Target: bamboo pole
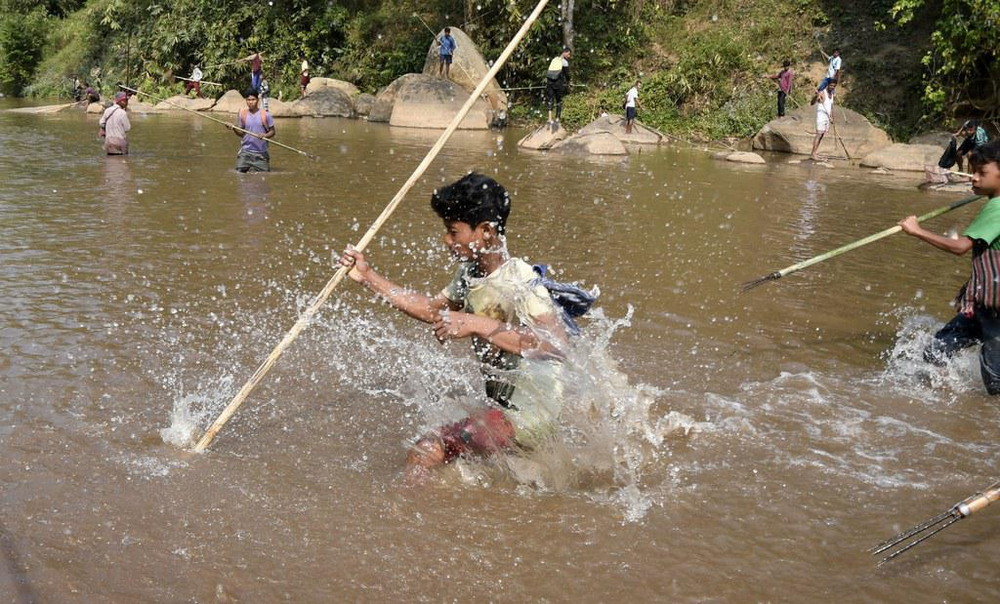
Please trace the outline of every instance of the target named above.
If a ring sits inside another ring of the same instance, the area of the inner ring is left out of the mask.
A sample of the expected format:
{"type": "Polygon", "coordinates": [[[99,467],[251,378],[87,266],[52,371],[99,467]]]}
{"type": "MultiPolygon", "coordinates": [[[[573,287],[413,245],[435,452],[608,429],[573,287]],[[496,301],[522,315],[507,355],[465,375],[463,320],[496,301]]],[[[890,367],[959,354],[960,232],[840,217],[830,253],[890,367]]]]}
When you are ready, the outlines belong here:
{"type": "MultiPolygon", "coordinates": [[[[210,85],[223,86],[223,84],[215,82],[208,81],[202,80],[198,80],[201,84],[210,85]]],[[[192,79],[181,76],[174,76],[175,78],[186,81],[197,81],[192,79]]]]}
{"type": "MultiPolygon", "coordinates": [[[[364,251],[380,229],[436,157],[490,82],[505,63],[547,4],[549,0],[540,0],[515,36],[501,54],[431,149],[365,234],[354,247],[359,251],[364,251]]],[[[193,449],[197,452],[203,452],[210,444],[220,430],[238,409],[256,386],[264,377],[285,350],[309,323],[350,269],[342,265],[303,312],[294,325],[253,374],[205,433],[193,449]]]]}
{"type": "MultiPolygon", "coordinates": [[[[823,261],[868,244],[901,231],[901,227],[897,225],[882,231],[801,262],[771,273],[755,280],[747,282],[742,285],[742,291],[746,292],[766,282],[775,280],[823,261]]],[[[978,194],[955,202],[949,205],[938,208],[917,218],[919,223],[939,216],[980,199],[978,194]]]]}
{"type": "Polygon", "coordinates": [[[314,160],[319,160],[318,156],[316,156],[282,143],[273,139],[266,139],[260,135],[239,127],[229,122],[215,118],[204,113],[173,103],[168,100],[159,98],[151,94],[127,87],[119,84],[120,88],[148,97],[153,100],[159,102],[163,102],[173,107],[193,113],[199,116],[210,120],[257,138],[278,146],[300,154],[314,160]]]}
{"type": "Polygon", "coordinates": [[[899,548],[883,558],[879,563],[879,566],[893,559],[943,530],[952,524],[969,516],[1000,500],[1000,481],[988,486],[984,491],[973,495],[956,504],[944,513],[938,515],[871,548],[869,552],[875,556],[897,547],[899,548]]]}

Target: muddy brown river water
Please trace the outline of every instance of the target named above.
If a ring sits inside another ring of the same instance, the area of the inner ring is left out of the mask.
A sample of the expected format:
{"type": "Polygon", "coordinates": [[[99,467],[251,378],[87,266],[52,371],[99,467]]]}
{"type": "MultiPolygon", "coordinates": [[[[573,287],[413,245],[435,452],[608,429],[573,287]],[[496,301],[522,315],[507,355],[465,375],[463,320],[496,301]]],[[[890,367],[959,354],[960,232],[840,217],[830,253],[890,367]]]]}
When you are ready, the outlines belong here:
{"type": "MultiPolygon", "coordinates": [[[[105,158],[96,139],[96,116],[0,113],[0,452],[0,600],[15,602],[542,601],[557,602],[988,602],[1000,594],[1000,509],[986,509],[881,568],[865,550],[996,480],[1000,403],[984,394],[974,351],[939,369],[919,362],[920,347],[951,313],[949,301],[969,271],[968,259],[948,256],[905,236],[894,236],[741,295],[738,285],[963,197],[915,190],[919,176],[875,175],[843,163],[830,170],[772,157],[765,167],[715,162],[705,150],[675,143],[617,159],[588,159],[518,151],[519,132],[458,132],[370,246],[369,257],[384,274],[423,291],[437,292],[452,274],[428,200],[433,188],[475,169],[494,176],[512,192],[511,252],[555,267],[561,278],[601,287],[598,310],[584,325],[589,348],[579,360],[578,397],[552,446],[525,456],[456,463],[419,488],[402,483],[405,447],[420,431],[462,413],[479,377],[463,342],[439,346],[427,328],[404,319],[346,281],[204,454],[189,453],[188,438],[208,425],[333,274],[332,257],[365,232],[440,134],[347,120],[278,120],[278,140],[322,157],[320,162],[273,148],[273,174],[240,176],[233,171],[236,139],[222,127],[189,114],[132,116],[131,157],[105,158]]],[[[979,206],[975,203],[931,222],[941,232],[964,227],[979,206]]]]}

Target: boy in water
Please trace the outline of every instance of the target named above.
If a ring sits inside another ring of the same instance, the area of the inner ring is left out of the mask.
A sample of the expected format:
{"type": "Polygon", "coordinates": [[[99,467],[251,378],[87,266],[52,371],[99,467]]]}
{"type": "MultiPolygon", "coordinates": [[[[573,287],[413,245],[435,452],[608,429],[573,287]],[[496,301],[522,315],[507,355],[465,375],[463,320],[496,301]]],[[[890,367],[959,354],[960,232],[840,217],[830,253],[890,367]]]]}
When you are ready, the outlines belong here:
{"type": "Polygon", "coordinates": [[[349,247],[341,256],[341,264],[352,269],[348,275],[409,316],[432,325],[435,336],[442,343],[448,340],[469,338],[484,375],[488,405],[457,422],[442,427],[420,438],[408,453],[407,464],[411,476],[448,462],[463,454],[487,455],[519,445],[528,445],[551,430],[559,414],[562,386],[560,365],[569,341],[560,309],[556,307],[548,290],[537,282],[538,274],[523,260],[510,257],[505,241],[506,221],[510,211],[510,196],[501,185],[489,177],[472,173],[432,194],[431,207],[445,223],[444,242],[459,264],[451,283],[433,298],[402,288],[374,271],[362,253],[349,247]]]}
{"type": "Polygon", "coordinates": [[[934,335],[934,339],[924,352],[924,360],[939,364],[959,350],[981,343],[980,365],[983,382],[990,396],[1000,394],[1000,141],[995,141],[973,150],[969,159],[974,171],[972,179],[973,192],[990,198],[961,236],[954,239],[928,231],[920,226],[915,216],[910,216],[898,223],[903,231],[940,249],[958,255],[973,251],[972,275],[960,291],[954,302],[959,313],[934,335]]]}

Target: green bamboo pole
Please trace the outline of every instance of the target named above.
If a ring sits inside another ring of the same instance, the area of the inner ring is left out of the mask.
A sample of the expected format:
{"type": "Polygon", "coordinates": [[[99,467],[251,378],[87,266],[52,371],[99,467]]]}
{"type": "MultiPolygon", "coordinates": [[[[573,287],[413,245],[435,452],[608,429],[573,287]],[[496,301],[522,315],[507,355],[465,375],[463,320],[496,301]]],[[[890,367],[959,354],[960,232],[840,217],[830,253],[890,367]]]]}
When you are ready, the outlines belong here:
{"type": "MultiPolygon", "coordinates": [[[[535,8],[483,78],[428,153],[354,248],[363,251],[402,201],[406,194],[416,183],[433,161],[488,85],[506,62],[549,1],[540,0],[535,8]]],[[[347,273],[348,267],[341,266],[301,314],[294,325],[258,368],[209,428],[194,447],[194,452],[203,452],[227,422],[302,330],[308,326],[315,315],[347,273]]]]}
{"type": "MultiPolygon", "coordinates": [[[[743,284],[742,291],[746,292],[767,282],[777,280],[789,274],[800,270],[894,234],[902,230],[901,226],[897,225],[809,259],[743,284]]],[[[917,218],[919,223],[939,216],[980,199],[979,194],[955,202],[949,205],[938,208],[917,218]]]]}

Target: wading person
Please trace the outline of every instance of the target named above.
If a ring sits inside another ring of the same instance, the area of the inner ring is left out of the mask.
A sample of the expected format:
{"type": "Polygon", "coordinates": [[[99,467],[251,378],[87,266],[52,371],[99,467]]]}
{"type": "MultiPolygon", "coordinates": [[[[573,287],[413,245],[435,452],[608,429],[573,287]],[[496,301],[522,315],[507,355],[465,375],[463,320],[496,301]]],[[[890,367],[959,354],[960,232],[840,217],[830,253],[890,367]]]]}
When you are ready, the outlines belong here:
{"type": "Polygon", "coordinates": [[[944,251],[959,255],[972,251],[972,273],[954,301],[958,314],[934,335],[934,339],[924,352],[925,361],[943,365],[945,359],[962,349],[981,344],[979,359],[982,378],[987,391],[991,395],[1000,394],[1000,141],[994,141],[972,151],[970,161],[973,170],[972,185],[974,193],[990,198],[959,238],[953,238],[936,234],[921,227],[914,215],[898,222],[903,231],[944,251]]]}
{"type": "Polygon", "coordinates": [[[563,97],[568,93],[570,86],[569,60],[571,56],[571,50],[564,46],[561,55],[551,59],[546,75],[546,98],[548,106],[548,123],[550,127],[557,128],[561,119],[561,114],[563,97]]]}
{"type": "Polygon", "coordinates": [[[511,201],[506,189],[489,177],[473,173],[433,193],[430,206],[444,222],[444,243],[459,264],[451,282],[434,297],[400,287],[374,271],[363,254],[349,247],[341,256],[340,264],[351,268],[349,278],[366,286],[393,307],[432,326],[435,337],[443,343],[455,339],[470,339],[485,379],[486,405],[458,422],[441,427],[420,438],[408,453],[407,464],[411,476],[451,461],[463,454],[486,455],[519,446],[529,446],[553,430],[561,407],[562,363],[568,343],[568,332],[561,313],[545,285],[539,284],[538,275],[528,263],[508,253],[505,234],[511,201]]]}
{"type": "Polygon", "coordinates": [[[834,121],[833,106],[835,92],[837,84],[837,80],[831,80],[825,88],[817,93],[816,103],[816,130],[810,158],[815,161],[821,161],[817,153],[822,140],[834,121]]]}
{"type": "Polygon", "coordinates": [[[115,95],[113,104],[106,109],[99,120],[100,136],[104,138],[103,148],[108,155],[128,155],[128,146],[127,133],[130,129],[130,123],[126,110],[129,98],[125,92],[119,92],[115,95]]]}
{"type": "Polygon", "coordinates": [[[233,124],[226,124],[237,136],[241,136],[242,140],[237,156],[236,171],[241,172],[265,172],[270,171],[267,139],[272,138],[275,133],[275,128],[273,118],[267,111],[259,107],[259,97],[256,89],[249,89],[244,94],[247,107],[240,110],[237,119],[237,126],[245,132],[235,129],[233,124]]]}

